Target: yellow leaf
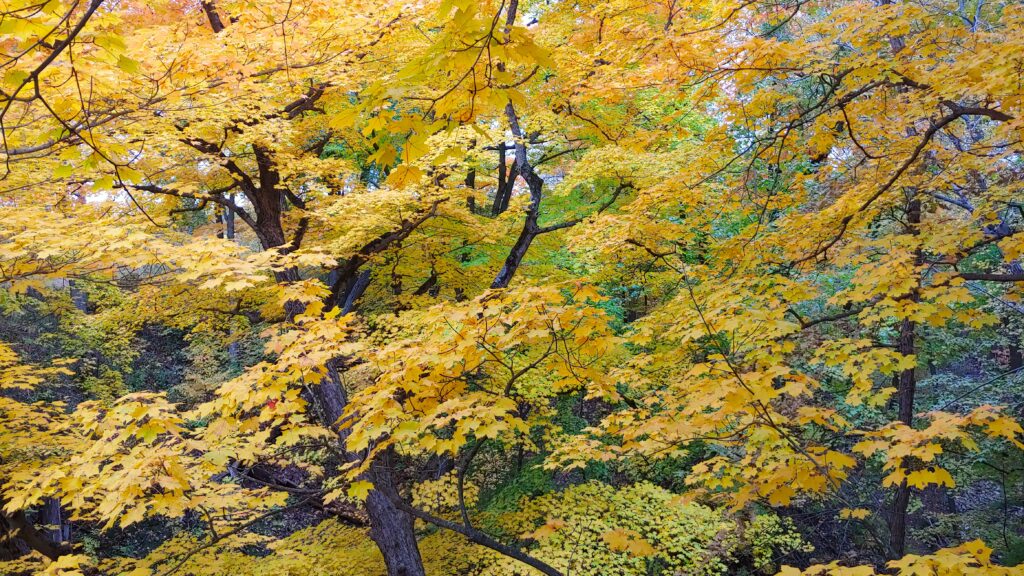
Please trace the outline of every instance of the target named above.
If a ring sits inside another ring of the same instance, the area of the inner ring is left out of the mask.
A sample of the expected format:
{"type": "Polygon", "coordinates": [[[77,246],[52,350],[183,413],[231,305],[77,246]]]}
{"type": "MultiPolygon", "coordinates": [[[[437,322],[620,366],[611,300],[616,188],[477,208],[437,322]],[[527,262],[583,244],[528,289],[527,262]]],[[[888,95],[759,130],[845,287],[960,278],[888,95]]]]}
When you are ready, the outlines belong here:
{"type": "Polygon", "coordinates": [[[141,72],[141,68],[139,62],[123,55],[118,57],[117,66],[121,69],[132,74],[137,74],[141,72]]]}
{"type": "Polygon", "coordinates": [[[360,501],[365,500],[369,493],[373,489],[373,485],[371,482],[359,480],[361,481],[352,482],[347,491],[348,496],[360,501]]]}

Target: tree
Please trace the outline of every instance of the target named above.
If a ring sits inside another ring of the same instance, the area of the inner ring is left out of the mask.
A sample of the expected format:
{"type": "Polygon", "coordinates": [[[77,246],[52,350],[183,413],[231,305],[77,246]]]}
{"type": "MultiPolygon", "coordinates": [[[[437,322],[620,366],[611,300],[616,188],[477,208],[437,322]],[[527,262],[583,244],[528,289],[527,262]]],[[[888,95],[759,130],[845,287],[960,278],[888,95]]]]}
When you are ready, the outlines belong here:
{"type": "Polygon", "coordinates": [[[433,573],[805,573],[1010,573],[1019,532],[1011,525],[1024,433],[1010,405],[1019,404],[1020,341],[1011,331],[1020,312],[1020,57],[1024,14],[1016,4],[917,2],[529,2],[517,0],[340,3],[323,0],[14,3],[2,12],[4,174],[0,223],[0,306],[12,314],[0,324],[0,452],[3,552],[12,572],[153,574],[323,570],[343,574],[352,563],[327,561],[326,546],[397,576],[433,573]],[[1001,502],[1001,522],[979,518],[995,508],[943,506],[965,484],[1001,502]],[[113,530],[134,531],[161,545],[125,554],[94,545],[113,530]],[[817,524],[793,521],[801,507],[817,524]]]}

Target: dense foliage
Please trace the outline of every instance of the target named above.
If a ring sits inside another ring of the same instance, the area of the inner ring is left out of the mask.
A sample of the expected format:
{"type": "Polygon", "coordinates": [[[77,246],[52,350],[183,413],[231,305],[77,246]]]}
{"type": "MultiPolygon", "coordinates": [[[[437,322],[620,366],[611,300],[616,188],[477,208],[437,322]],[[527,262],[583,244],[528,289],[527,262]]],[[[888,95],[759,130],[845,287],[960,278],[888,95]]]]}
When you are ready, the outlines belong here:
{"type": "Polygon", "coordinates": [[[579,0],[356,0],[11,0],[0,3],[0,154],[0,573],[59,575],[693,575],[1024,575],[1024,301],[1024,160],[1024,6],[1014,0],[579,0]]]}

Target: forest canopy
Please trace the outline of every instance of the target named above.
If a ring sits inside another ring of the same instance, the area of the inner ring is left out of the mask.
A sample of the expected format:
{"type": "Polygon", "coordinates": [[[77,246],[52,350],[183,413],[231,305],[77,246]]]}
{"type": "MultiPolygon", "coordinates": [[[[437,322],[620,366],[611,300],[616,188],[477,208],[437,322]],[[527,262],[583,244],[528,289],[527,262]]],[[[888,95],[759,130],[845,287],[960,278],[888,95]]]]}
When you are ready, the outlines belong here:
{"type": "Polygon", "coordinates": [[[3,0],[0,8],[0,574],[66,576],[448,575],[647,576],[1024,576],[1024,4],[1014,0],[419,0],[3,0]]]}

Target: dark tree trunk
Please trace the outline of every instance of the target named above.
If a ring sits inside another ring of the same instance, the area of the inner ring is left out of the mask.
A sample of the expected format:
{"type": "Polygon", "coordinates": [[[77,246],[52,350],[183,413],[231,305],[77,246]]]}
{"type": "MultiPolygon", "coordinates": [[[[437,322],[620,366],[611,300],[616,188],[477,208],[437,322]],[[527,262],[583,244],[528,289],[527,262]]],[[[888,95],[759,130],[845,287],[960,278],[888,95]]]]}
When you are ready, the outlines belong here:
{"type": "MultiPolygon", "coordinates": [[[[363,478],[375,483],[375,490],[371,491],[366,502],[367,513],[371,524],[371,535],[383,555],[389,576],[425,576],[416,540],[412,516],[396,507],[386,495],[389,490],[395,490],[390,469],[374,464],[363,478]]],[[[341,358],[328,362],[328,376],[317,386],[313,387],[313,395],[325,425],[337,429],[337,422],[341,417],[347,404],[347,398],[340,378],[341,358]]],[[[259,226],[256,232],[265,250],[285,245],[285,237],[280,218],[281,212],[281,195],[255,194],[262,202],[253,202],[259,226]]],[[[365,279],[359,293],[370,283],[368,270],[358,276],[352,288],[346,290],[346,304],[350,307],[358,297],[355,288],[365,279]]],[[[279,282],[299,280],[297,269],[290,269],[276,274],[279,282]]],[[[292,317],[301,312],[301,303],[294,306],[286,305],[287,316],[292,317]]],[[[339,434],[339,438],[344,441],[344,434],[339,434]]],[[[342,274],[351,277],[346,271],[342,274]]]]}
{"type": "Polygon", "coordinates": [[[34,525],[30,522],[23,511],[18,511],[12,514],[8,514],[2,511],[6,502],[0,498],[0,560],[10,560],[22,556],[32,550],[36,551],[51,559],[55,559],[67,552],[67,547],[56,545],[36,529],[34,525]]]}
{"type": "Polygon", "coordinates": [[[264,199],[264,194],[254,194],[249,198],[254,205],[254,210],[256,214],[257,227],[254,231],[258,238],[263,249],[267,249],[283,247],[286,243],[285,235],[281,220],[280,196],[275,193],[271,199],[264,199]],[[252,202],[254,198],[260,198],[259,202],[252,202]]]}
{"type": "Polygon", "coordinates": [[[314,391],[315,399],[323,423],[337,432],[344,439],[348,432],[339,430],[339,420],[343,414],[346,407],[348,399],[341,377],[341,372],[344,368],[345,362],[344,358],[335,358],[326,363],[327,376],[314,391]]]}
{"type": "Polygon", "coordinates": [[[208,0],[201,3],[213,31],[217,33],[221,32],[225,27],[217,11],[214,3],[212,0],[208,0]]]}
{"type": "Polygon", "coordinates": [[[363,262],[359,257],[351,257],[339,267],[334,269],[329,276],[328,280],[331,287],[333,304],[342,308],[343,313],[352,312],[355,303],[368,286],[370,279],[369,270],[360,272],[363,262]]]}
{"type": "MultiPolygon", "coordinates": [[[[223,217],[225,228],[225,238],[229,240],[234,240],[236,235],[235,222],[235,213],[230,209],[224,209],[223,217]]],[[[231,204],[235,205],[235,195],[231,193],[228,197],[231,204]]]]}
{"type": "Polygon", "coordinates": [[[497,149],[499,155],[498,172],[498,182],[495,193],[495,197],[492,206],[492,216],[497,216],[507,210],[514,185],[519,172],[515,158],[514,158],[510,169],[506,163],[506,144],[502,142],[498,144],[497,149]]]}
{"type": "MultiPolygon", "coordinates": [[[[911,494],[909,485],[904,480],[895,491],[889,522],[890,540],[890,553],[893,558],[901,558],[906,551],[907,511],[911,494]]],[[[897,393],[898,419],[908,426],[912,426],[913,422],[916,381],[915,369],[911,368],[900,372],[897,393]]],[[[915,354],[916,323],[905,318],[901,323],[897,350],[904,356],[915,354]]],[[[906,214],[909,233],[917,235],[921,221],[921,201],[915,197],[908,204],[906,214]]],[[[915,265],[920,265],[923,259],[922,251],[918,249],[915,254],[915,265]]],[[[915,302],[919,300],[918,288],[914,288],[908,297],[915,302]]]]}
{"type": "Polygon", "coordinates": [[[39,513],[39,524],[43,525],[42,533],[43,537],[57,548],[63,547],[64,543],[70,541],[70,524],[66,522],[64,516],[61,505],[60,500],[56,498],[46,498],[42,507],[39,513]]]}
{"type": "MultiPolygon", "coordinates": [[[[366,504],[371,523],[371,536],[380,548],[390,576],[425,576],[415,536],[412,516],[398,509],[388,497],[395,489],[390,468],[374,463],[365,477],[377,486],[369,495],[366,504]]],[[[253,147],[259,173],[259,187],[249,179],[241,188],[252,206],[256,216],[254,229],[263,249],[282,248],[287,244],[281,218],[284,199],[282,191],[277,188],[280,178],[268,151],[258,146],[253,147]]],[[[331,361],[328,365],[329,376],[312,390],[321,410],[324,423],[337,430],[336,423],[343,413],[347,400],[338,372],[339,364],[331,361]]],[[[213,1],[203,1],[202,6],[215,33],[225,29],[213,1]]],[[[279,283],[300,280],[296,268],[274,274],[279,283]]],[[[289,318],[301,312],[301,305],[285,305],[289,318]]],[[[301,240],[302,224],[293,241],[295,250],[301,240]]],[[[353,278],[362,260],[351,270],[353,278]]],[[[419,224],[414,222],[411,229],[404,231],[406,235],[419,224]]],[[[391,240],[385,239],[383,246],[387,246],[391,240]]]]}
{"type": "Polygon", "coordinates": [[[379,455],[372,463],[364,478],[372,482],[374,487],[367,496],[366,507],[371,521],[370,536],[383,554],[389,576],[424,576],[425,574],[415,535],[413,517],[405,511],[397,507],[395,503],[400,497],[394,482],[394,476],[390,466],[389,454],[379,455]]]}
{"type": "Polygon", "coordinates": [[[506,158],[504,144],[503,142],[498,145],[498,167],[497,171],[498,181],[495,193],[495,197],[492,207],[492,215],[497,217],[501,212],[502,198],[506,185],[506,158]]]}
{"type": "Polygon", "coordinates": [[[355,303],[362,295],[370,284],[371,274],[370,270],[364,270],[360,274],[351,288],[345,296],[342,311],[343,314],[348,314],[354,309],[355,303]]]}
{"type": "MultiPolygon", "coordinates": [[[[476,188],[476,168],[470,168],[467,172],[464,183],[468,189],[467,204],[467,208],[471,214],[475,214],[477,209],[476,204],[475,190],[476,188]]],[[[471,146],[475,146],[476,142],[475,140],[471,142],[471,146]]]]}
{"type": "Polygon", "coordinates": [[[0,513],[0,561],[10,561],[29,553],[30,549],[24,541],[15,535],[16,529],[11,519],[6,514],[0,513]]]}
{"type": "MultiPolygon", "coordinates": [[[[373,483],[374,487],[368,495],[365,504],[370,522],[370,535],[383,555],[389,576],[426,576],[415,535],[413,516],[398,508],[395,503],[399,497],[391,464],[391,454],[386,453],[377,456],[368,471],[359,478],[373,483]]],[[[338,430],[337,424],[344,411],[347,401],[339,372],[344,364],[340,358],[327,363],[328,375],[314,391],[324,422],[339,432],[339,436],[343,441],[347,433],[338,430]]]]}
{"type": "Polygon", "coordinates": [[[528,186],[530,194],[530,201],[525,222],[519,236],[510,251],[501,269],[492,283],[491,288],[506,288],[514,276],[534,239],[542,232],[538,223],[544,182],[530,164],[527,156],[526,147],[523,142],[524,134],[513,106],[510,102],[506,107],[506,113],[512,133],[516,136],[517,140],[515,147],[515,163],[513,172],[507,185],[510,191],[515,178],[515,172],[522,176],[528,186]]]}
{"type": "Polygon", "coordinates": [[[517,239],[506,258],[501,269],[492,283],[491,288],[506,288],[514,276],[533,241],[539,233],[538,215],[531,202],[531,207],[528,212],[526,221],[517,239]]]}
{"type": "Polygon", "coordinates": [[[515,162],[514,161],[505,180],[505,185],[501,197],[501,202],[499,206],[498,215],[504,212],[508,209],[512,193],[519,170],[515,162]]]}
{"type": "MultiPolygon", "coordinates": [[[[281,221],[281,199],[280,194],[269,195],[265,194],[255,194],[249,197],[251,202],[253,197],[262,199],[258,205],[254,201],[254,206],[257,216],[255,232],[264,250],[277,248],[287,252],[285,233],[281,221]],[[273,196],[269,199],[265,197],[273,196]]],[[[299,270],[293,267],[280,271],[274,271],[275,279],[282,283],[300,281],[299,270]]]]}

